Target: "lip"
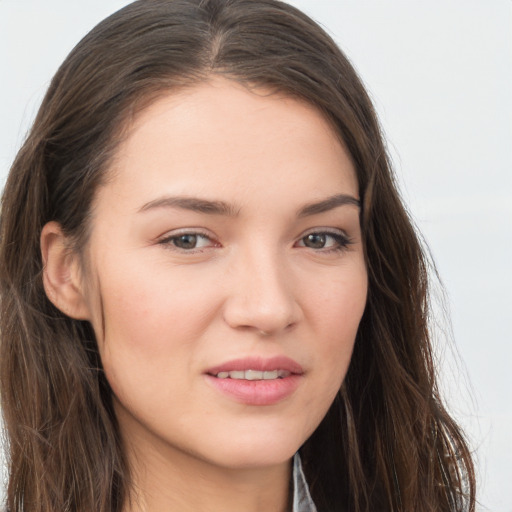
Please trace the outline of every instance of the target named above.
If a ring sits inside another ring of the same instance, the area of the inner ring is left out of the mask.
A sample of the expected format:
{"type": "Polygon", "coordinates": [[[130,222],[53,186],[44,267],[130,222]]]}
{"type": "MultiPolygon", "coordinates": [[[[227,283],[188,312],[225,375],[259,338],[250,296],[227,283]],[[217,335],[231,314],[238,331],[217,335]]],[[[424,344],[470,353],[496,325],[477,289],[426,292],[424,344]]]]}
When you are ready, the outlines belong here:
{"type": "Polygon", "coordinates": [[[288,357],[284,356],[277,356],[272,358],[254,357],[249,357],[232,360],[208,369],[206,373],[210,375],[215,375],[220,372],[239,371],[253,369],[253,370],[262,371],[285,370],[290,372],[291,374],[300,375],[304,373],[304,371],[300,364],[288,357]]]}
{"type": "Polygon", "coordinates": [[[277,404],[292,395],[299,385],[303,377],[304,371],[300,364],[284,355],[271,358],[250,357],[232,360],[208,369],[205,373],[205,378],[210,385],[227,397],[242,404],[260,406],[277,404]],[[220,372],[241,371],[250,369],[260,371],[284,370],[290,372],[288,376],[283,378],[270,380],[247,380],[226,378],[222,379],[214,376],[220,372]]]}

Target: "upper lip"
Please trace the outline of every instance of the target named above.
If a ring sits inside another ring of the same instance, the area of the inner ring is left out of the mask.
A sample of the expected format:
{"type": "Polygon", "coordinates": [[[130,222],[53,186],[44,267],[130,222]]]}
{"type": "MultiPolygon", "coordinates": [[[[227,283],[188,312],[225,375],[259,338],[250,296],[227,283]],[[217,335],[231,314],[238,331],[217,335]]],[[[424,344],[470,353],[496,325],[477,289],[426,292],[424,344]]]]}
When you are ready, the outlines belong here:
{"type": "Polygon", "coordinates": [[[304,371],[300,364],[288,357],[284,356],[278,356],[269,358],[259,357],[249,357],[236,359],[222,363],[209,369],[205,372],[210,375],[216,375],[221,372],[240,371],[250,370],[263,371],[284,370],[289,372],[292,374],[302,374],[304,371]]]}

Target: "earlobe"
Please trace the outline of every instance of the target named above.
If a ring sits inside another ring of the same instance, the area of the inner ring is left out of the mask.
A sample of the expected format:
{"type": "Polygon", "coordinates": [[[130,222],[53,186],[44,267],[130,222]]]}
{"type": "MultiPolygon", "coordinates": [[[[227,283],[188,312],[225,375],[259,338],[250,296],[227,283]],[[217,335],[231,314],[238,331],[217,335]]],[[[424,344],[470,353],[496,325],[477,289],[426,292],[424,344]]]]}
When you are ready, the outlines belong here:
{"type": "Polygon", "coordinates": [[[71,318],[82,320],[90,320],[90,316],[81,279],[79,257],[69,250],[69,245],[60,225],[53,221],[48,223],[43,227],[40,240],[43,268],[43,280],[44,288],[48,298],[58,309],[71,318]]]}

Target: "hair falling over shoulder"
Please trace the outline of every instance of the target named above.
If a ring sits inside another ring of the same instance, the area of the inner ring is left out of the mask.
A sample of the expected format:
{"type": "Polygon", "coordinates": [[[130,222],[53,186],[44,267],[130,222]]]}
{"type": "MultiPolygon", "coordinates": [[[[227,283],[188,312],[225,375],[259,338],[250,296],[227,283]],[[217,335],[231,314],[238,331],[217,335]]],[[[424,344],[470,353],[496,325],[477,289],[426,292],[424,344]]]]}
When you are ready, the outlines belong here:
{"type": "Polygon", "coordinates": [[[374,110],[357,73],[329,36],[313,21],[293,7],[275,0],[138,0],[101,22],[73,49],[53,79],[32,128],[11,169],[2,200],[0,240],[0,390],[8,447],[7,509],[11,512],[85,511],[120,512],[126,507],[130,477],[113,409],[111,391],[104,376],[93,331],[88,322],[70,319],[53,306],[43,290],[40,230],[48,221],[57,221],[79,250],[86,244],[92,201],[131,117],[162,92],[187,87],[217,74],[251,87],[261,85],[309,102],[326,116],[354,160],[362,202],[361,221],[369,281],[368,298],[347,377],[325,419],[301,449],[304,467],[318,511],[458,512],[475,510],[475,477],[471,454],[461,431],[445,409],[438,390],[429,330],[429,277],[434,273],[399,196],[374,110]]]}

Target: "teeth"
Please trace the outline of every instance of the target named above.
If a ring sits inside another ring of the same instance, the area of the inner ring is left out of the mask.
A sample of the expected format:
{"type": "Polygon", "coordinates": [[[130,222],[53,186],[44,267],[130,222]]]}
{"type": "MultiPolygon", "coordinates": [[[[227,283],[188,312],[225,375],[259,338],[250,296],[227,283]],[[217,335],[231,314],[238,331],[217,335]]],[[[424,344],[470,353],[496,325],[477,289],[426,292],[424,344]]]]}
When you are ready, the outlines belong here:
{"type": "Polygon", "coordinates": [[[217,378],[224,379],[228,378],[240,380],[271,380],[283,378],[290,376],[290,372],[285,370],[261,371],[251,369],[247,369],[249,370],[241,371],[219,372],[216,376],[217,378]]]}

